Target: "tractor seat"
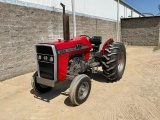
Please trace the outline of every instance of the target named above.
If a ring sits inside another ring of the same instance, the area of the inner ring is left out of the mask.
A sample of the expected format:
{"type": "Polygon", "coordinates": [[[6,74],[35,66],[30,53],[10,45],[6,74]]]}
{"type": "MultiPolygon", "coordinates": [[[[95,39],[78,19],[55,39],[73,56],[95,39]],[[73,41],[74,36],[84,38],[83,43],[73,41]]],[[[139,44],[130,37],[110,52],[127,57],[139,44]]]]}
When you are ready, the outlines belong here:
{"type": "Polygon", "coordinates": [[[92,43],[93,52],[98,52],[99,50],[100,45],[102,42],[102,37],[100,36],[93,36],[90,40],[91,45],[92,43]]]}

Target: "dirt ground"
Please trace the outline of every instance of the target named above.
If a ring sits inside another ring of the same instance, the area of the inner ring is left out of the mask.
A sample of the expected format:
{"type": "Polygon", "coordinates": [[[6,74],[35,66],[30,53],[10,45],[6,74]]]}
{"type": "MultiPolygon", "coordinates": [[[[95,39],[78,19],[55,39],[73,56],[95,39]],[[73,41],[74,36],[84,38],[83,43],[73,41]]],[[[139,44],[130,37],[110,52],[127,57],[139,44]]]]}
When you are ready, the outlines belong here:
{"type": "Polygon", "coordinates": [[[123,77],[120,81],[112,83],[106,82],[105,77],[102,76],[101,73],[95,74],[93,75],[92,86],[91,92],[89,97],[85,103],[81,105],[76,107],[71,104],[68,98],[68,89],[69,83],[65,84],[53,89],[51,92],[41,95],[35,94],[31,87],[31,77],[33,73],[26,74],[0,83],[0,120],[160,120],[160,50],[153,53],[153,47],[133,47],[127,46],[127,63],[125,72],[123,77]]]}

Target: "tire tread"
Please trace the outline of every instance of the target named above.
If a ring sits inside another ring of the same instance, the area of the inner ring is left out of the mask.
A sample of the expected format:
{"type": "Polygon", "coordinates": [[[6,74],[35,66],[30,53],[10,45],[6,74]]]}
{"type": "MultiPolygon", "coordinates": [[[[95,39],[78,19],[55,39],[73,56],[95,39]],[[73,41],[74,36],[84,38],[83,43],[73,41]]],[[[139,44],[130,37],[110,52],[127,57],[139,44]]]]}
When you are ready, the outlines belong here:
{"type": "MultiPolygon", "coordinates": [[[[120,79],[121,79],[121,78],[123,74],[124,70],[123,71],[121,76],[118,72],[118,55],[120,54],[120,50],[121,52],[122,50],[125,55],[125,64],[126,62],[126,52],[124,44],[120,42],[115,42],[113,43],[108,45],[108,46],[103,55],[102,64],[103,73],[106,78],[111,81],[116,81],[120,79]]],[[[125,70],[125,65],[124,68],[125,70]]]]}

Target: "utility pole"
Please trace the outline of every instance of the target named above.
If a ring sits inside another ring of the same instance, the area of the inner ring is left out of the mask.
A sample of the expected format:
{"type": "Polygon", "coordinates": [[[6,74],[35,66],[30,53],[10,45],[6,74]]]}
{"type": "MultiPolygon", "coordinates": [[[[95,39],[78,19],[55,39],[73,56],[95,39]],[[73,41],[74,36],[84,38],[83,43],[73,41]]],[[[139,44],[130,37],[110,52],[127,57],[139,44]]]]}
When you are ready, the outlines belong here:
{"type": "Polygon", "coordinates": [[[73,33],[73,37],[76,37],[76,22],[75,9],[75,0],[72,0],[72,8],[73,20],[73,31],[74,29],[73,33]]]}

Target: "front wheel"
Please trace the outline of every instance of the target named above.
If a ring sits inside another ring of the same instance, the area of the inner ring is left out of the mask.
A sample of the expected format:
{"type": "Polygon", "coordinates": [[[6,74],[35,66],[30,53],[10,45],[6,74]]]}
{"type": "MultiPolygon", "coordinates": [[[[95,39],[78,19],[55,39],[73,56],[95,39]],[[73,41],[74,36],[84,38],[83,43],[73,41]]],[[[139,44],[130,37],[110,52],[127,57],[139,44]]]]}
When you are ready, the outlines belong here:
{"type": "Polygon", "coordinates": [[[38,74],[36,71],[33,76],[32,83],[31,81],[32,87],[37,93],[44,93],[48,92],[53,88],[51,87],[37,83],[36,78],[38,75],[38,74]]]}
{"type": "Polygon", "coordinates": [[[106,76],[108,80],[113,81],[115,81],[121,79],[125,69],[126,61],[126,51],[125,47],[123,43],[122,43],[117,42],[113,43],[109,45],[108,46],[105,50],[104,55],[103,53],[102,63],[102,67],[104,76],[106,76]]]}
{"type": "Polygon", "coordinates": [[[86,75],[85,74],[81,74],[81,75],[76,76],[73,80],[70,86],[69,97],[69,98],[72,103],[72,104],[77,105],[79,105],[86,101],[90,93],[91,87],[91,82],[90,78],[86,75]]]}

